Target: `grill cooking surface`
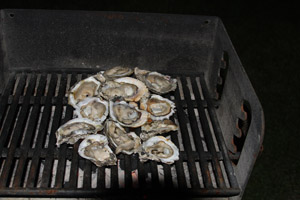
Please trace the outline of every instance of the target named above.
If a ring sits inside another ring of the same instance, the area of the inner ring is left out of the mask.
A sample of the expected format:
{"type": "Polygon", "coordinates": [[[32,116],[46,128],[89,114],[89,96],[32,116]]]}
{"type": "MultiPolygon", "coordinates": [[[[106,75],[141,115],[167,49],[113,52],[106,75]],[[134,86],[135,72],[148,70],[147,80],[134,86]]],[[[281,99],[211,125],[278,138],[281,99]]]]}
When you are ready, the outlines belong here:
{"type": "Polygon", "coordinates": [[[73,117],[73,107],[67,104],[67,90],[78,81],[90,75],[77,69],[78,71],[41,73],[11,73],[6,88],[1,96],[0,113],[0,196],[68,196],[66,197],[117,195],[143,195],[166,194],[170,195],[178,193],[193,196],[232,196],[240,193],[227,152],[215,113],[215,107],[213,101],[209,98],[207,89],[203,78],[203,74],[187,76],[170,74],[178,79],[178,89],[164,96],[175,102],[177,111],[172,119],[180,126],[180,131],[167,134],[180,150],[180,160],[171,165],[164,164],[151,161],[144,163],[140,163],[137,156],[118,155],[118,165],[98,168],[89,161],[82,158],[77,153],[79,142],[74,145],[63,144],[59,149],[55,145],[56,141],[55,132],[61,124],[65,123],[73,117]]]}

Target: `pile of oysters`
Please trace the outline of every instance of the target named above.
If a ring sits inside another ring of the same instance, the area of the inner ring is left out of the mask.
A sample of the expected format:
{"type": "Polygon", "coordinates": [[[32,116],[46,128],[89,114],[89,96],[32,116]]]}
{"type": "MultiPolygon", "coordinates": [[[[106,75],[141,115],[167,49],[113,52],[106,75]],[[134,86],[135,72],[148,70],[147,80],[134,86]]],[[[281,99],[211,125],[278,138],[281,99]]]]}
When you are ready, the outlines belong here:
{"type": "Polygon", "coordinates": [[[68,103],[74,107],[75,111],[75,118],[60,126],[56,132],[57,144],[58,148],[62,143],[75,144],[77,141],[82,140],[79,146],[78,152],[81,157],[91,160],[98,167],[117,164],[116,154],[123,153],[129,155],[138,152],[141,163],[150,160],[170,164],[179,159],[179,150],[173,142],[166,138],[158,135],[172,131],[178,130],[178,126],[168,118],[175,113],[175,104],[168,99],[161,96],[160,95],[173,91],[177,88],[177,80],[157,72],[152,72],[137,68],[133,69],[125,67],[118,66],[108,70],[100,72],[76,83],[70,90],[68,94],[68,103]],[[131,77],[133,73],[135,78],[131,77]]]}

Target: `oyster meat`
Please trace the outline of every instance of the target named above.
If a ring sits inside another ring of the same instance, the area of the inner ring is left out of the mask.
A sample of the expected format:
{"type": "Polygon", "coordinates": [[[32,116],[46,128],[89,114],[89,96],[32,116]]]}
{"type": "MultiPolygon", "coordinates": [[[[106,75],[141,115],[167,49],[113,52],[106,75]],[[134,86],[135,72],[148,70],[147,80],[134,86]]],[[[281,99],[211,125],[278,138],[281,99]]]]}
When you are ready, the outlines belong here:
{"type": "Polygon", "coordinates": [[[178,126],[173,122],[171,120],[165,119],[166,120],[155,121],[149,122],[145,124],[141,127],[141,131],[140,138],[144,141],[148,140],[149,138],[154,136],[158,134],[161,134],[166,133],[172,131],[176,131],[178,130],[178,126]]]}
{"type": "Polygon", "coordinates": [[[92,161],[95,165],[99,167],[111,165],[115,165],[117,164],[117,160],[116,156],[112,151],[108,145],[108,141],[106,136],[98,134],[94,134],[96,135],[91,135],[86,137],[80,144],[78,150],[79,155],[84,158],[92,161]]]}
{"type": "Polygon", "coordinates": [[[110,117],[121,125],[125,127],[131,127],[136,128],[141,126],[147,122],[149,115],[149,113],[143,110],[139,110],[136,105],[135,105],[131,103],[129,104],[124,101],[116,102],[110,101],[109,105],[110,113],[110,117]]]}
{"type": "Polygon", "coordinates": [[[178,160],[179,160],[179,151],[175,144],[169,140],[164,137],[160,136],[154,136],[149,139],[142,144],[142,149],[143,149],[139,154],[139,158],[141,162],[144,162],[148,160],[152,160],[165,163],[167,164],[171,164],[178,160]]]}
{"type": "Polygon", "coordinates": [[[173,79],[169,76],[161,74],[157,72],[152,72],[145,70],[140,70],[140,69],[136,67],[134,71],[136,77],[143,82],[144,82],[149,89],[151,91],[157,94],[165,94],[171,91],[174,91],[177,87],[177,80],[175,79],[173,79]]]}
{"type": "Polygon", "coordinates": [[[114,67],[105,71],[103,74],[103,75],[107,80],[111,80],[122,77],[130,76],[133,72],[133,70],[131,68],[119,66],[115,66],[117,67],[114,67]]]}
{"type": "Polygon", "coordinates": [[[151,119],[156,120],[160,120],[167,119],[174,114],[175,110],[175,105],[173,102],[166,98],[164,98],[158,95],[152,95],[149,99],[145,98],[142,98],[140,104],[140,108],[150,113],[151,117],[151,119]]]}
{"type": "Polygon", "coordinates": [[[99,81],[98,81],[93,77],[89,77],[85,79],[80,81],[75,85],[72,87],[69,93],[68,98],[68,103],[74,107],[75,108],[76,108],[78,103],[89,97],[97,96],[98,94],[98,90],[101,84],[99,81]]]}
{"type": "Polygon", "coordinates": [[[126,101],[134,101],[136,102],[140,100],[143,96],[148,94],[149,93],[147,88],[144,83],[136,79],[129,77],[123,77],[125,78],[120,78],[113,81],[107,81],[101,88],[101,90],[100,95],[104,98],[108,100],[111,100],[117,97],[121,97],[126,101]]]}
{"type": "Polygon", "coordinates": [[[116,148],[114,153],[118,154],[122,152],[129,155],[133,153],[137,153],[139,151],[141,144],[141,140],[134,132],[126,133],[125,129],[119,124],[109,120],[106,121],[106,122],[104,131],[111,144],[116,148]]]}
{"type": "Polygon", "coordinates": [[[108,115],[109,110],[108,107],[108,102],[96,97],[89,97],[79,103],[75,111],[75,114],[80,118],[87,118],[93,121],[101,123],[105,120],[108,115]]]}
{"type": "Polygon", "coordinates": [[[83,118],[76,118],[71,120],[59,127],[55,134],[56,134],[57,141],[56,145],[59,147],[62,143],[74,144],[80,139],[82,139],[91,134],[94,134],[103,129],[103,126],[99,123],[97,123],[91,120],[83,118]]]}

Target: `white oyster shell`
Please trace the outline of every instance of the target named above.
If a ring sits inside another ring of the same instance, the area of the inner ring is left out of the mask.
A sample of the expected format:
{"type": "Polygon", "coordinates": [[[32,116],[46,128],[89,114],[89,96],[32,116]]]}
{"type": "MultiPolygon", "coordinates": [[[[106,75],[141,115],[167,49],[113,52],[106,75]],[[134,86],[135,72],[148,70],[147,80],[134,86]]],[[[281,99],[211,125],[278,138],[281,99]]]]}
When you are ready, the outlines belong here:
{"type": "Polygon", "coordinates": [[[145,84],[149,89],[151,91],[154,93],[159,94],[165,94],[171,91],[172,91],[176,90],[177,86],[177,79],[172,79],[170,76],[161,74],[161,73],[156,72],[152,72],[145,70],[140,70],[140,69],[136,67],[134,71],[135,75],[137,78],[138,79],[145,83],[145,84]]]}
{"type": "Polygon", "coordinates": [[[56,134],[57,141],[56,145],[59,146],[63,143],[74,144],[80,139],[82,139],[91,134],[94,134],[103,129],[103,128],[102,124],[95,122],[85,118],[76,118],[71,120],[59,127],[55,134],[56,134]]]}
{"type": "Polygon", "coordinates": [[[178,126],[173,122],[171,120],[165,119],[166,120],[155,121],[149,122],[143,125],[141,128],[140,138],[144,141],[148,140],[149,138],[159,134],[167,133],[171,131],[176,131],[178,130],[178,126]]]}
{"type": "Polygon", "coordinates": [[[150,113],[150,115],[151,119],[155,120],[159,120],[168,119],[175,113],[175,103],[166,98],[164,98],[158,95],[150,95],[152,96],[148,99],[146,98],[142,98],[140,104],[140,108],[150,113]]]}
{"type": "Polygon", "coordinates": [[[89,97],[79,103],[78,103],[75,113],[79,118],[87,118],[93,121],[101,123],[107,118],[109,112],[108,103],[108,102],[97,97],[89,97]]]}
{"type": "Polygon", "coordinates": [[[123,77],[125,78],[120,78],[116,79],[113,81],[107,81],[101,88],[100,95],[104,98],[108,100],[112,100],[116,98],[117,97],[121,97],[126,101],[132,101],[136,102],[140,100],[142,96],[148,96],[149,92],[147,88],[144,83],[136,79],[129,77],[123,77]]]}
{"type": "Polygon", "coordinates": [[[89,97],[93,97],[98,95],[98,90],[101,84],[99,81],[98,81],[93,77],[89,77],[80,81],[71,88],[68,95],[68,103],[74,107],[75,108],[76,108],[78,103],[82,101],[86,98],[89,97]]]}
{"type": "Polygon", "coordinates": [[[122,77],[129,76],[133,73],[133,69],[127,67],[117,66],[115,67],[114,67],[105,71],[103,74],[103,75],[107,80],[111,80],[122,77]]]}
{"type": "Polygon", "coordinates": [[[108,145],[108,141],[106,136],[98,134],[94,135],[91,135],[85,138],[80,144],[78,150],[79,155],[84,158],[90,160],[96,165],[99,167],[110,165],[115,165],[117,164],[117,160],[116,156],[112,151],[108,145]]]}
{"type": "Polygon", "coordinates": [[[108,120],[106,122],[104,131],[111,144],[116,148],[114,153],[118,154],[122,152],[129,155],[133,153],[137,153],[140,149],[141,144],[141,140],[134,132],[126,133],[125,129],[119,124],[115,122],[108,120]]]}
{"type": "Polygon", "coordinates": [[[110,101],[109,105],[110,109],[110,116],[112,119],[120,124],[125,127],[131,127],[136,128],[141,126],[147,122],[149,115],[149,113],[143,110],[139,110],[137,107],[132,104],[129,104],[124,101],[116,102],[110,101]]]}
{"type": "Polygon", "coordinates": [[[139,153],[139,158],[141,162],[144,162],[148,160],[152,160],[168,164],[171,164],[178,160],[179,160],[179,151],[175,144],[169,140],[164,137],[160,136],[154,136],[149,139],[142,144],[142,152],[139,153]]]}

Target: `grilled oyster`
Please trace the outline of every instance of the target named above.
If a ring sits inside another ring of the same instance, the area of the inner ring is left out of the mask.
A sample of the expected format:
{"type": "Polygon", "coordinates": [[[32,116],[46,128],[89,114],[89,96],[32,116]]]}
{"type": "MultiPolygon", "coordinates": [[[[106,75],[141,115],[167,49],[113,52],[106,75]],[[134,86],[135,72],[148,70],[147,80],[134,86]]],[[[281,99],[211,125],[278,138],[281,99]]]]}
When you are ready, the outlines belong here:
{"type": "Polygon", "coordinates": [[[173,143],[169,140],[164,137],[160,136],[154,136],[149,139],[142,144],[142,148],[143,148],[142,152],[139,153],[139,158],[141,162],[144,162],[148,160],[154,160],[160,162],[166,163],[167,164],[171,164],[175,162],[173,161],[179,160],[179,151],[175,144],[173,143]]]}
{"type": "Polygon", "coordinates": [[[80,139],[84,139],[87,135],[94,134],[103,129],[103,126],[99,123],[97,123],[88,119],[82,118],[75,118],[62,125],[56,132],[57,143],[55,144],[59,147],[62,143],[74,144],[80,139]]]}
{"type": "Polygon", "coordinates": [[[139,127],[146,123],[149,116],[148,112],[141,110],[138,109],[136,105],[126,103],[125,101],[118,102],[114,102],[110,101],[110,116],[112,119],[120,124],[125,127],[132,127],[134,128],[139,127]]]}
{"type": "Polygon", "coordinates": [[[109,109],[108,108],[108,102],[100,99],[96,97],[89,97],[79,103],[75,111],[75,114],[80,118],[87,118],[93,121],[101,123],[105,120],[108,114],[109,109]]]}
{"type": "Polygon", "coordinates": [[[104,75],[103,76],[104,72],[105,71],[101,71],[96,74],[92,76],[101,83],[104,84],[102,83],[106,82],[106,79],[104,75]]]}
{"type": "Polygon", "coordinates": [[[119,124],[109,120],[106,121],[106,122],[104,131],[111,144],[116,148],[114,153],[118,154],[122,152],[129,155],[133,153],[137,153],[141,145],[141,141],[140,139],[134,132],[126,133],[125,129],[119,124]]]}
{"type": "Polygon", "coordinates": [[[148,94],[148,90],[144,83],[136,79],[128,77],[123,77],[125,78],[120,78],[113,81],[107,81],[101,88],[101,90],[100,95],[104,98],[108,100],[111,100],[117,97],[122,97],[124,100],[129,101],[134,101],[136,102],[140,100],[142,96],[146,95],[148,94]]]}
{"type": "Polygon", "coordinates": [[[129,76],[133,73],[133,70],[131,68],[119,66],[115,66],[117,67],[114,67],[105,71],[103,74],[104,76],[107,80],[111,80],[122,77],[129,76]]]}
{"type": "Polygon", "coordinates": [[[160,120],[167,119],[174,114],[175,110],[175,105],[173,102],[166,98],[164,98],[158,95],[152,95],[149,99],[145,98],[142,98],[140,104],[140,108],[150,113],[151,117],[151,119],[156,120],[160,120]]]}
{"type": "Polygon", "coordinates": [[[80,81],[75,85],[72,87],[69,93],[68,98],[68,103],[74,107],[75,108],[76,108],[78,103],[88,97],[98,96],[98,90],[100,86],[101,83],[98,81],[93,77],[89,77],[85,79],[80,81]]]}
{"type": "Polygon", "coordinates": [[[173,79],[169,76],[161,74],[157,72],[152,72],[145,70],[140,70],[140,69],[136,67],[134,71],[136,77],[141,81],[145,83],[145,84],[149,89],[151,91],[157,94],[165,94],[171,91],[174,91],[177,87],[177,80],[175,79],[173,79]]]}
{"type": "Polygon", "coordinates": [[[178,126],[173,122],[171,120],[165,119],[166,120],[147,122],[149,123],[147,123],[141,127],[141,131],[140,138],[144,141],[148,140],[149,138],[154,136],[158,134],[161,134],[166,133],[172,131],[176,131],[178,130],[178,126]]]}
{"type": "Polygon", "coordinates": [[[86,137],[80,144],[78,150],[79,155],[82,157],[92,161],[93,163],[99,167],[110,165],[116,165],[117,161],[116,155],[114,154],[108,145],[108,141],[106,136],[98,134],[94,135],[91,135],[86,137]]]}

